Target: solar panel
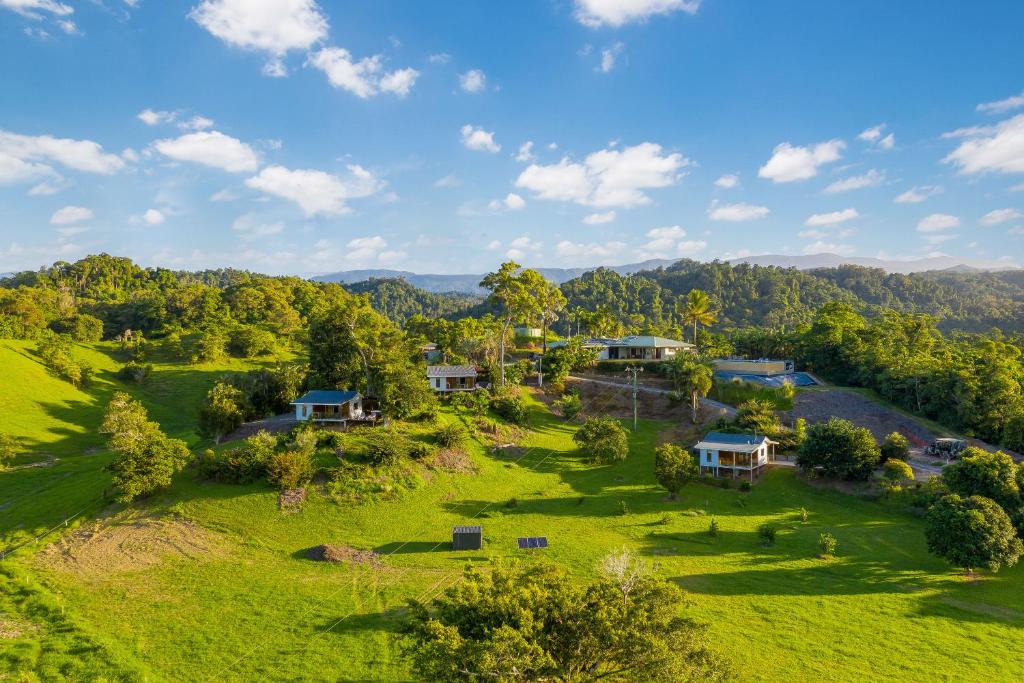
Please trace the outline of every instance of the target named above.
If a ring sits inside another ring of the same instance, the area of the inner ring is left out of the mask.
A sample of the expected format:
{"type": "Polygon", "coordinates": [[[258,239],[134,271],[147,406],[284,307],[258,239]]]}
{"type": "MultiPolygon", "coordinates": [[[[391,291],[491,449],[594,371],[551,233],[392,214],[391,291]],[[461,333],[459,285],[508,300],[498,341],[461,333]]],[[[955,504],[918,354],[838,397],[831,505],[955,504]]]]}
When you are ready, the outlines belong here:
{"type": "Polygon", "coordinates": [[[522,537],[517,539],[517,544],[519,549],[540,549],[548,547],[548,541],[546,537],[522,537]]]}

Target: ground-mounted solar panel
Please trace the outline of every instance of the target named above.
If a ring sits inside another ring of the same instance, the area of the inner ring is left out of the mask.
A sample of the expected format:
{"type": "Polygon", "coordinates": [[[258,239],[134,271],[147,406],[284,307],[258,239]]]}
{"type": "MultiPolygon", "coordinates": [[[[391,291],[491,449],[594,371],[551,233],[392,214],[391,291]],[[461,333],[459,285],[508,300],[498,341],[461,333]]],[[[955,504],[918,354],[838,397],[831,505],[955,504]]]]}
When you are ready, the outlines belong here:
{"type": "Polygon", "coordinates": [[[519,549],[540,549],[548,547],[548,541],[546,537],[522,537],[517,539],[517,544],[519,549]]]}

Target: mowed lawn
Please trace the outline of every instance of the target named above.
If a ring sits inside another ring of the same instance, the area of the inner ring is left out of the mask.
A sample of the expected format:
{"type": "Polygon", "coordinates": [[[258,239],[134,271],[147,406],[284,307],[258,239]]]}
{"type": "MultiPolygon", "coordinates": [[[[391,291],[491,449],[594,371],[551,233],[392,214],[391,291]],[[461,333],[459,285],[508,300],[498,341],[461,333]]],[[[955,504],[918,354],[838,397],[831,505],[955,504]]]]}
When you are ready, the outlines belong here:
{"type": "MultiPolygon", "coordinates": [[[[497,456],[474,444],[469,450],[479,469],[475,475],[434,473],[420,487],[390,500],[341,505],[315,494],[297,514],[279,512],[276,493],[265,485],[235,486],[199,482],[186,470],[169,493],[128,510],[108,509],[103,531],[83,547],[75,564],[43,549],[16,554],[3,590],[14,619],[24,620],[23,636],[0,641],[0,662],[12,671],[31,667],[53,678],[116,670],[129,680],[407,680],[410,676],[395,633],[408,597],[428,598],[456,581],[466,566],[503,558],[563,564],[582,580],[594,576],[601,556],[626,545],[651,562],[653,571],[687,589],[685,612],[709,627],[711,638],[745,680],[1015,680],[1024,676],[1024,574],[1015,567],[973,585],[926,552],[920,520],[888,506],[804,483],[791,470],[772,470],[748,494],[695,483],[685,488],[679,502],[669,502],[653,480],[653,447],[668,424],[644,420],[631,441],[631,458],[613,466],[582,463],[571,440],[572,428],[534,403],[531,431],[515,455],[497,456]],[[322,543],[341,543],[382,553],[380,566],[318,563],[307,558],[307,549],[322,543]],[[480,552],[452,552],[449,546],[452,525],[482,523],[486,545],[480,552]],[[68,616],[68,623],[52,624],[15,591],[29,583],[68,616]],[[840,540],[836,559],[817,559],[817,537],[825,529],[840,540]],[[546,535],[551,546],[545,551],[518,551],[515,538],[546,535]],[[780,526],[775,546],[763,548],[756,530],[765,521],[780,526]],[[716,539],[706,533],[712,517],[721,527],[716,539]],[[800,507],[808,509],[808,523],[800,523],[800,507]]],[[[94,456],[67,456],[45,471],[61,484],[20,504],[25,519],[30,505],[40,520],[75,489],[94,498],[105,477],[78,464],[94,456]]],[[[201,390],[175,401],[173,381],[162,396],[152,396],[153,415],[183,434],[201,390]]],[[[75,443],[72,421],[35,430],[36,438],[75,443]]],[[[5,398],[12,386],[0,377],[5,398]]]]}

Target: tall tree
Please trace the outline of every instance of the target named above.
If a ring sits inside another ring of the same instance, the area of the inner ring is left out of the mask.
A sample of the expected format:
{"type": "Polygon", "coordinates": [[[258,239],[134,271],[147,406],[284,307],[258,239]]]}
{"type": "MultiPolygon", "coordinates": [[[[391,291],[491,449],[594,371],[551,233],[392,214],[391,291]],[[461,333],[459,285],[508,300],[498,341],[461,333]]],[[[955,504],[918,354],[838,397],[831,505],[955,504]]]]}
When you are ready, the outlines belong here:
{"type": "Polygon", "coordinates": [[[706,396],[713,386],[713,372],[710,366],[687,353],[678,353],[669,367],[669,374],[675,389],[690,396],[693,423],[696,424],[698,420],[698,403],[700,398],[706,396]]]}
{"type": "Polygon", "coordinates": [[[522,271],[521,266],[513,261],[509,261],[502,264],[497,271],[486,275],[480,282],[480,286],[491,291],[490,300],[501,308],[503,319],[499,350],[500,383],[503,387],[505,383],[505,347],[508,331],[516,320],[527,320],[536,310],[536,300],[527,286],[524,277],[524,273],[533,271],[522,271]]]}
{"type": "Polygon", "coordinates": [[[926,520],[925,535],[929,551],[946,559],[969,573],[975,568],[985,568],[996,572],[1002,565],[1013,566],[1024,551],[1024,547],[1005,511],[990,499],[980,496],[961,497],[955,493],[942,498],[930,508],[926,520]]]}
{"type": "Polygon", "coordinates": [[[688,294],[682,312],[683,321],[693,326],[693,342],[696,347],[698,342],[697,335],[698,326],[709,326],[717,322],[718,318],[708,294],[702,290],[692,289],[688,294]]]}
{"type": "Polygon", "coordinates": [[[527,290],[534,300],[537,314],[540,318],[542,326],[542,354],[546,354],[547,348],[547,332],[551,324],[558,320],[558,314],[566,307],[566,299],[559,287],[542,276],[537,271],[529,269],[522,272],[523,283],[527,290]]]}

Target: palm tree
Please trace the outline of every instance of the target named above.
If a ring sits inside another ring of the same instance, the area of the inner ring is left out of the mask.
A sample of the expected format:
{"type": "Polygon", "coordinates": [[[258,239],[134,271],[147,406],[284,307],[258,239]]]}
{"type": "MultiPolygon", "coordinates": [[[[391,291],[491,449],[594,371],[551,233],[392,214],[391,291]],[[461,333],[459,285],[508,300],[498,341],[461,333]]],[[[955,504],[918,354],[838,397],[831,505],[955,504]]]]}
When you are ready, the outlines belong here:
{"type": "Polygon", "coordinates": [[[713,385],[713,372],[711,367],[688,354],[678,354],[669,367],[669,375],[676,390],[689,395],[691,400],[692,422],[697,425],[698,415],[698,403],[700,398],[707,396],[713,385]]]}
{"type": "Polygon", "coordinates": [[[698,289],[693,289],[688,294],[682,312],[683,322],[693,324],[693,344],[697,346],[697,332],[698,326],[710,326],[718,321],[717,312],[713,309],[711,299],[707,293],[698,289]]]}

